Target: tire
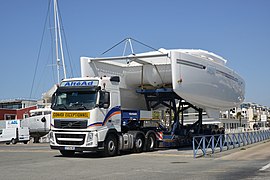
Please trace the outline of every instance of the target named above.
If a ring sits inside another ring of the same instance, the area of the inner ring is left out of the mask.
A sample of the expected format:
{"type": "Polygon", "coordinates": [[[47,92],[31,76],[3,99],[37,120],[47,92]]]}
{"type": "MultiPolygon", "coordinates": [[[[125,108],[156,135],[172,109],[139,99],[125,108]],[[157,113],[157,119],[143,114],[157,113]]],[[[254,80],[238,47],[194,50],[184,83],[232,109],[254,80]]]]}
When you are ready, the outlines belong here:
{"type": "Polygon", "coordinates": [[[22,142],[25,144],[26,144],[29,142],[27,141],[22,142]]]}
{"type": "Polygon", "coordinates": [[[104,146],[104,151],[103,156],[108,157],[115,156],[117,154],[118,150],[118,145],[116,137],[113,135],[108,135],[108,136],[105,141],[104,146]]]}
{"type": "Polygon", "coordinates": [[[156,146],[156,138],[155,134],[151,133],[150,133],[147,138],[146,145],[146,151],[154,151],[154,150],[156,146]]]}
{"type": "Polygon", "coordinates": [[[17,142],[17,140],[16,139],[12,139],[11,142],[12,144],[16,144],[17,142]]]}
{"type": "Polygon", "coordinates": [[[74,156],[75,152],[76,151],[68,150],[60,150],[60,152],[62,155],[62,156],[66,157],[70,157],[74,156]]]}
{"type": "Polygon", "coordinates": [[[134,142],[134,152],[135,152],[139,153],[143,151],[144,145],[144,140],[145,142],[144,137],[144,136],[140,134],[137,134],[134,142]]]}
{"type": "Polygon", "coordinates": [[[32,143],[40,143],[40,138],[38,137],[34,137],[34,142],[32,143]]]}

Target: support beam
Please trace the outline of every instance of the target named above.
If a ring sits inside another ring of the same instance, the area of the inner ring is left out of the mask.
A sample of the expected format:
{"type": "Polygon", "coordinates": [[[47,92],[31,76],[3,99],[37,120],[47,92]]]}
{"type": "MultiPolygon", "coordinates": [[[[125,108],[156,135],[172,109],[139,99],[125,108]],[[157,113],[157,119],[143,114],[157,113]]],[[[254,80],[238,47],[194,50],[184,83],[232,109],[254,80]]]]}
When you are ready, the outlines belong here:
{"type": "Polygon", "coordinates": [[[199,108],[198,110],[199,114],[198,125],[198,134],[200,134],[200,130],[202,129],[202,119],[203,109],[199,108]]]}
{"type": "Polygon", "coordinates": [[[188,109],[192,108],[199,112],[199,116],[198,121],[194,123],[191,127],[193,128],[196,126],[197,133],[199,134],[201,130],[202,126],[202,116],[203,110],[187,102],[182,98],[175,93],[172,88],[161,88],[159,89],[150,89],[152,90],[146,89],[137,89],[136,92],[144,95],[146,101],[147,109],[150,110],[158,107],[159,106],[164,106],[168,108],[173,111],[174,115],[174,120],[173,127],[171,133],[174,134],[176,133],[177,129],[180,129],[180,123],[179,121],[180,117],[180,113],[182,113],[181,119],[181,123],[183,126],[184,122],[184,117],[183,112],[188,109]],[[178,100],[178,108],[177,105],[176,100],[177,102],[178,100]]]}

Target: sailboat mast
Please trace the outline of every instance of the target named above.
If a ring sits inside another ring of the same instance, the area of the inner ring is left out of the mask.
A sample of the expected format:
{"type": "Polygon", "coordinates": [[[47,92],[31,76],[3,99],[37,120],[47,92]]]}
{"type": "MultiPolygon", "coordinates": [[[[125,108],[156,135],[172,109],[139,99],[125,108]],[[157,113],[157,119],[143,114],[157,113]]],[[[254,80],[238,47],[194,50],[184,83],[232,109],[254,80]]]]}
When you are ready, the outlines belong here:
{"type": "Polygon", "coordinates": [[[57,19],[58,21],[58,31],[59,37],[60,49],[62,61],[63,69],[64,77],[66,80],[66,72],[65,63],[63,49],[62,42],[62,38],[60,28],[59,18],[57,19]]]}
{"type": "Polygon", "coordinates": [[[66,71],[64,57],[62,42],[60,22],[59,18],[58,9],[57,0],[54,0],[54,17],[55,35],[56,57],[57,69],[57,73],[58,85],[60,82],[60,72],[61,60],[59,58],[59,50],[60,50],[62,62],[63,68],[64,78],[66,78],[66,71]]]}

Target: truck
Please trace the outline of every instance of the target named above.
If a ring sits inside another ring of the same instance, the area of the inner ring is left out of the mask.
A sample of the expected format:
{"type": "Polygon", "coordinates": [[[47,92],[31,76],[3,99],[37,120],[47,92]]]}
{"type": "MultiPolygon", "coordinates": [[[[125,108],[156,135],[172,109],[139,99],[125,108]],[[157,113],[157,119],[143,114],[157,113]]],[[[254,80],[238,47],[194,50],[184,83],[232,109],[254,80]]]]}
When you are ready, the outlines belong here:
{"type": "Polygon", "coordinates": [[[27,144],[30,140],[29,128],[25,127],[15,127],[17,128],[12,128],[0,129],[0,142],[2,143],[6,143],[8,146],[10,143],[15,144],[19,142],[24,142],[22,143],[27,144]]]}
{"type": "Polygon", "coordinates": [[[244,97],[244,80],[232,70],[225,66],[226,60],[215,54],[201,50],[166,50],[162,49],[158,51],[136,54],[120,57],[96,58],[81,57],[81,77],[77,78],[65,79],[61,82],[52,97],[51,130],[49,134],[50,144],[51,149],[59,150],[63,156],[73,156],[75,152],[92,151],[100,151],[106,156],[113,156],[118,154],[124,150],[129,150],[135,152],[150,151],[154,150],[164,133],[161,128],[153,126],[148,127],[144,126],[144,120],[151,119],[151,109],[168,108],[172,110],[174,115],[174,122],[170,132],[171,138],[175,135],[180,135],[189,136],[190,132],[198,134],[202,133],[202,115],[203,109],[209,114],[215,114],[221,109],[233,107],[243,101],[244,97]],[[189,108],[193,108],[199,112],[198,121],[188,128],[183,128],[183,122],[180,123],[180,113],[189,108]],[[125,59],[126,63],[120,63],[120,61],[125,59]]]}

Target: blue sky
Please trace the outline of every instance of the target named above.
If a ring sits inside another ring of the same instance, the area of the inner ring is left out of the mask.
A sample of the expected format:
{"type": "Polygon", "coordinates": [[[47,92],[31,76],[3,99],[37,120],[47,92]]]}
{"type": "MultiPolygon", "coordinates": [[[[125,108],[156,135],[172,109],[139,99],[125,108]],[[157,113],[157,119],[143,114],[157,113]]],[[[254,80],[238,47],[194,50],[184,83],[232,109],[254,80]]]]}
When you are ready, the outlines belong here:
{"type": "MultiPolygon", "coordinates": [[[[79,61],[80,56],[98,57],[104,51],[125,38],[131,37],[155,48],[181,48],[204,49],[215,53],[228,60],[228,66],[240,74],[246,80],[246,100],[264,105],[270,106],[270,83],[268,79],[270,75],[270,9],[270,0],[228,0],[224,1],[212,0],[172,0],[168,1],[154,0],[121,0],[117,1],[93,0],[58,0],[65,34],[71,59],[69,63],[66,56],[67,65],[71,64],[75,76],[80,76],[79,61]]],[[[47,21],[45,28],[44,39],[41,47],[41,41],[49,0],[0,0],[0,50],[1,82],[0,99],[29,98],[40,45],[41,51],[32,94],[32,98],[40,98],[42,93],[49,89],[56,81],[56,71],[51,69],[54,63],[50,30],[54,27],[47,21]]],[[[110,53],[107,55],[122,55],[124,46],[110,53]]],[[[135,53],[150,50],[135,45],[134,49],[135,53]]]]}

